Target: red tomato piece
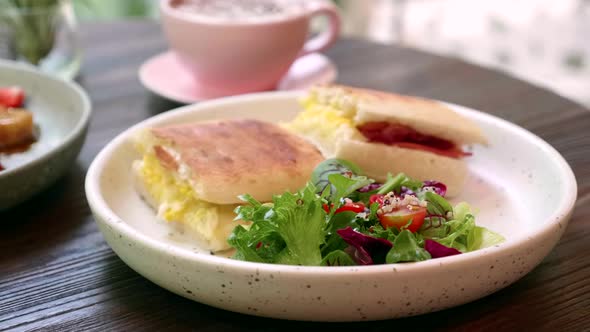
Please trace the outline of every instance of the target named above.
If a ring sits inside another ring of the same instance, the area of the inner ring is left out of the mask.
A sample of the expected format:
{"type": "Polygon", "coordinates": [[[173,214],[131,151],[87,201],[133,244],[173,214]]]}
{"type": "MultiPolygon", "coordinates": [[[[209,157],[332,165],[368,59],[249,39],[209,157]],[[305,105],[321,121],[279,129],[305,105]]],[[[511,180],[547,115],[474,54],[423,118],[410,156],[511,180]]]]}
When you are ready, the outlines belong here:
{"type": "MultiPolygon", "coordinates": [[[[350,202],[352,203],[347,203],[342,206],[335,211],[335,214],[346,211],[349,211],[357,213],[363,212],[365,210],[365,206],[362,202],[354,203],[350,202]]],[[[331,208],[334,205],[328,206],[327,204],[323,204],[323,208],[326,213],[329,213],[331,208]]]]}
{"type": "Polygon", "coordinates": [[[6,107],[18,108],[23,106],[25,96],[24,95],[24,90],[19,87],[14,86],[12,87],[0,88],[0,105],[6,107]]]}
{"type": "Polygon", "coordinates": [[[414,233],[418,231],[421,227],[427,214],[427,209],[423,207],[411,205],[410,206],[402,207],[388,213],[382,214],[378,214],[380,222],[384,228],[394,227],[401,230],[403,228],[411,221],[411,223],[406,227],[410,232],[414,233]]]}
{"type": "Polygon", "coordinates": [[[383,194],[374,194],[370,196],[369,200],[369,204],[371,205],[374,203],[378,203],[380,207],[382,205],[384,196],[383,194]]]}
{"type": "Polygon", "coordinates": [[[352,203],[347,203],[342,206],[335,211],[336,214],[341,212],[348,211],[359,213],[363,212],[365,210],[365,206],[362,202],[354,203],[350,202],[352,203]]]}

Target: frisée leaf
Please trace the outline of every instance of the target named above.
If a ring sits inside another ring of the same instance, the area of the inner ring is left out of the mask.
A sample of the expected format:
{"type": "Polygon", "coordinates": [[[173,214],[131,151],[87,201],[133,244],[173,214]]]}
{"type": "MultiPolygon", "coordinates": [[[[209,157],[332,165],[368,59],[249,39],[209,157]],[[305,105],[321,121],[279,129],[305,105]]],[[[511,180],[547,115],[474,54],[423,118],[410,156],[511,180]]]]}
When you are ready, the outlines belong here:
{"type": "Polygon", "coordinates": [[[283,257],[283,261],[295,265],[320,265],[322,259],[320,249],[320,245],[324,243],[325,229],[326,225],[325,220],[326,215],[321,203],[316,197],[315,188],[313,185],[309,185],[298,193],[294,194],[286,193],[274,199],[274,210],[277,216],[277,231],[285,242],[286,246],[287,256],[283,257]]]}
{"type": "Polygon", "coordinates": [[[238,215],[245,221],[253,222],[248,229],[242,226],[237,226],[227,241],[237,250],[234,258],[257,262],[278,263],[297,265],[320,265],[322,259],[320,248],[325,239],[326,215],[322,207],[322,203],[315,193],[315,187],[310,184],[302,190],[294,194],[287,192],[281,195],[273,197],[273,204],[262,204],[250,197],[245,197],[250,205],[243,206],[237,209],[238,215]]]}

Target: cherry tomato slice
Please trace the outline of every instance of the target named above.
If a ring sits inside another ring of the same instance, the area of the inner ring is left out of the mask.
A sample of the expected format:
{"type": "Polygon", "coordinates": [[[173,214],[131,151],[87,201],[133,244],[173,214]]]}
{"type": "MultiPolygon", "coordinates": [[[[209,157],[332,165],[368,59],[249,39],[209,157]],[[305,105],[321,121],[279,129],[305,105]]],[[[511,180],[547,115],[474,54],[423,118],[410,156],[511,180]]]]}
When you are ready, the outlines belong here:
{"type": "Polygon", "coordinates": [[[389,228],[394,227],[400,229],[407,225],[411,221],[410,225],[406,229],[413,233],[417,232],[421,227],[427,214],[427,210],[425,207],[415,206],[411,206],[411,210],[406,207],[402,207],[395,210],[391,212],[384,214],[377,214],[380,222],[384,228],[389,228]]]}
{"type": "Polygon", "coordinates": [[[0,88],[0,105],[6,107],[18,108],[23,106],[24,98],[24,91],[20,88],[15,86],[13,87],[0,88]]]}
{"type": "MultiPolygon", "coordinates": [[[[339,208],[335,211],[335,214],[346,211],[349,211],[357,213],[363,212],[365,209],[365,205],[361,202],[357,202],[359,203],[347,203],[339,208]]],[[[323,204],[323,208],[326,213],[329,213],[331,208],[327,204],[323,204]]]]}
{"type": "Polygon", "coordinates": [[[336,214],[341,212],[348,211],[354,212],[357,213],[363,212],[365,209],[365,205],[361,202],[357,202],[359,203],[347,203],[339,208],[335,211],[336,214]]]}
{"type": "Polygon", "coordinates": [[[371,205],[374,203],[378,203],[380,207],[382,205],[384,196],[383,194],[374,194],[370,196],[369,200],[369,204],[371,205]]]}

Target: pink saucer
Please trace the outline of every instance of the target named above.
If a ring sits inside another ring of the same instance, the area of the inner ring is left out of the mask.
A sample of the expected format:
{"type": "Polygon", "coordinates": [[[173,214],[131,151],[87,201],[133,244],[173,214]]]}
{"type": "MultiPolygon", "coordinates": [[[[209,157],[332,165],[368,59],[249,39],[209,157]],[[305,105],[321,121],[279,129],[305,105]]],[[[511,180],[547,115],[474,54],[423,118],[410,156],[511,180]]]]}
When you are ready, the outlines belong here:
{"type": "MultiPolygon", "coordinates": [[[[144,63],[139,70],[139,77],[142,84],[149,90],[156,94],[177,102],[188,104],[213,98],[202,93],[194,83],[188,73],[176,59],[174,55],[171,51],[167,51],[151,58],[144,63]]],[[[325,56],[318,53],[314,53],[302,57],[296,60],[288,72],[277,85],[276,91],[300,90],[305,89],[315,84],[330,83],[336,79],[337,73],[335,65],[325,56]]]]}

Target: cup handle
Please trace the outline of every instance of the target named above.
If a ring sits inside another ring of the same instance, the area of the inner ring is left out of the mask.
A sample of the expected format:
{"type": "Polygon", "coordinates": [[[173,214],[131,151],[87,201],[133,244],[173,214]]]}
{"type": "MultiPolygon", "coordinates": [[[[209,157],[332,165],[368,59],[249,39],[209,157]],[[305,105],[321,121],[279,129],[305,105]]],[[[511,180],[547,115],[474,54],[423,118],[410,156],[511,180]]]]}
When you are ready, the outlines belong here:
{"type": "Polygon", "coordinates": [[[319,1],[313,1],[310,9],[307,15],[311,18],[315,16],[324,15],[328,17],[329,21],[329,26],[326,30],[321,32],[316,36],[309,40],[305,43],[302,50],[298,56],[303,56],[312,53],[323,51],[332,45],[337,39],[340,33],[341,23],[340,15],[336,6],[329,2],[319,1]]]}

